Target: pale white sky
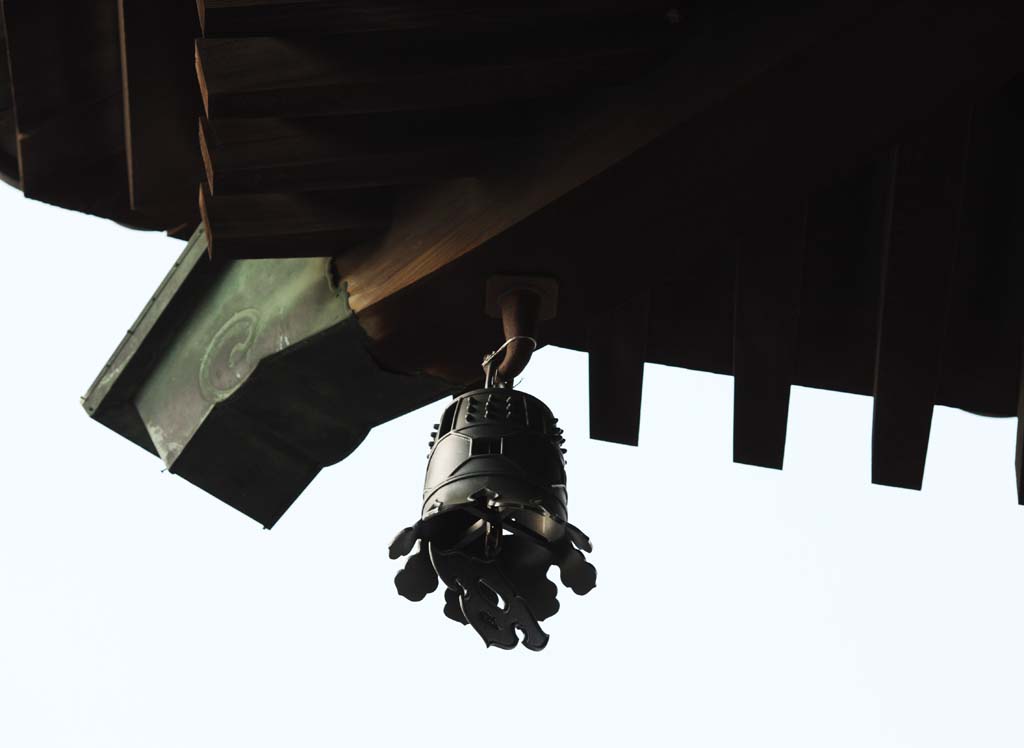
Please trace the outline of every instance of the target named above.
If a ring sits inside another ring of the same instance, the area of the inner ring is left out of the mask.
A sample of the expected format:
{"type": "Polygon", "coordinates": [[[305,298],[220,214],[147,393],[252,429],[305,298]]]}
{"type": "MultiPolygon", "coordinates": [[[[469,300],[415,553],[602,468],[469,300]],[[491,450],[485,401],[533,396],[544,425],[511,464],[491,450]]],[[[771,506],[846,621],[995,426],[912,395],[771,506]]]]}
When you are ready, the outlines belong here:
{"type": "Polygon", "coordinates": [[[420,410],[375,431],[350,459],[325,471],[271,532],[161,469],[159,460],[87,418],[77,402],[183,245],[33,202],[0,184],[0,235],[5,263],[0,295],[5,344],[0,376],[0,471],[4,511],[0,524],[0,745],[16,748],[299,746],[591,745],[1019,747],[1024,741],[1020,705],[1024,699],[1024,509],[1017,506],[1013,482],[1014,423],[937,409],[923,493],[869,485],[870,399],[795,389],[784,473],[731,464],[731,378],[648,366],[640,449],[587,441],[586,360],[578,353],[546,348],[527,372],[521,387],[549,402],[567,431],[571,519],[593,538],[599,586],[585,598],[560,590],[562,611],[544,624],[552,640],[545,652],[486,650],[472,632],[444,619],[440,592],[416,605],[396,596],[387,546],[395,532],[417,518],[427,435],[441,405],[420,410]]]}

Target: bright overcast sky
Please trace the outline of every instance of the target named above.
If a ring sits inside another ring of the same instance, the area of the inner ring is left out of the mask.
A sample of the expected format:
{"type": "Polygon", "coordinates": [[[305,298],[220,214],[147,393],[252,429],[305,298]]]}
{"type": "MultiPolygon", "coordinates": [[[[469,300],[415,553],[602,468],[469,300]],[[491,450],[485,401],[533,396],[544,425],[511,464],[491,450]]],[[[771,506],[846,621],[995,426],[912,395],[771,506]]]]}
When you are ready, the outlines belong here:
{"type": "Polygon", "coordinates": [[[571,519],[593,538],[599,586],[585,598],[560,589],[562,611],[543,625],[552,638],[545,652],[486,650],[473,632],[444,618],[440,592],[415,605],[396,595],[387,547],[395,532],[417,518],[428,433],[442,406],[434,405],[375,430],[352,458],[324,471],[271,532],[162,469],[157,459],[87,417],[77,402],[182,247],[181,243],[35,203],[0,184],[0,228],[6,264],[0,297],[5,328],[2,425],[3,518],[0,522],[0,745],[12,748],[422,746],[829,746],[1010,747],[1024,744],[1024,597],[1024,509],[1017,506],[1013,480],[1014,420],[990,420],[947,409],[937,409],[923,493],[869,485],[870,399],[795,388],[784,473],[731,464],[731,378],[651,366],[646,371],[641,448],[635,449],[588,441],[586,357],[574,352],[545,348],[527,371],[521,387],[547,401],[567,430],[571,519]]]}

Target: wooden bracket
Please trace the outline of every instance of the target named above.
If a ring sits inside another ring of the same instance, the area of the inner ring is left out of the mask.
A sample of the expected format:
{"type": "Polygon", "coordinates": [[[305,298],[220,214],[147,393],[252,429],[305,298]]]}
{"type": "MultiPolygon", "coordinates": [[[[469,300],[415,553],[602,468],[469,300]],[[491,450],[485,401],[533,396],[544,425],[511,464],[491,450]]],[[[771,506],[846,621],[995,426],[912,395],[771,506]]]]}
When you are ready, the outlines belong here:
{"type": "Polygon", "coordinates": [[[538,276],[496,275],[489,278],[486,285],[485,313],[491,318],[503,318],[502,297],[509,293],[526,290],[536,294],[540,300],[540,305],[538,311],[538,321],[544,321],[552,319],[557,315],[558,301],[558,283],[554,278],[538,276]]]}

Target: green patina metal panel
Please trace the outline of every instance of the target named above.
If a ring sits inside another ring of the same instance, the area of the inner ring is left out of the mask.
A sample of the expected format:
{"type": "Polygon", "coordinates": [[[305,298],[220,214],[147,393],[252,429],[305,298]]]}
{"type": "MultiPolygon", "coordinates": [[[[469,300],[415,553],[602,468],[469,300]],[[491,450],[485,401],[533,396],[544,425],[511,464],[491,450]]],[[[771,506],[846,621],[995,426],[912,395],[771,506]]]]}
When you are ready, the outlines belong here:
{"type": "MultiPolygon", "coordinates": [[[[332,288],[326,273],[327,260],[303,259],[237,261],[226,267],[196,306],[190,318],[184,323],[135,397],[135,403],[157,452],[168,466],[172,466],[212,411],[241,388],[264,359],[306,342],[325,331],[350,319],[352,315],[342,295],[332,288]]],[[[267,397],[280,399],[284,393],[267,393],[267,397]]]]}
{"type": "Polygon", "coordinates": [[[270,527],[323,467],[347,457],[373,427],[451,392],[447,384],[432,377],[399,375],[379,368],[367,351],[365,336],[348,306],[343,290],[331,282],[327,258],[251,260],[219,264],[206,260],[206,240],[201,228],[83,401],[87,411],[98,420],[159,455],[170,470],[270,527]]]}

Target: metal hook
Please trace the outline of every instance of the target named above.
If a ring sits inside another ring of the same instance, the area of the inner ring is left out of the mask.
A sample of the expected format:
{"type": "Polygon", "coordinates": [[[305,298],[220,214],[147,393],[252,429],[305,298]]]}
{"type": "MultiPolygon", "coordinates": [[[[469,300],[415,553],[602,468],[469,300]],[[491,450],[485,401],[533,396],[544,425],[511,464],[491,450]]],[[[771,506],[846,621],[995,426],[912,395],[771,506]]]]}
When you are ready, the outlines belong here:
{"type": "Polygon", "coordinates": [[[527,341],[531,343],[534,351],[538,348],[538,343],[536,339],[530,336],[521,335],[517,335],[508,338],[499,348],[489,354],[483,359],[482,364],[485,374],[485,387],[490,388],[497,385],[497,367],[493,365],[494,361],[511,343],[521,340],[527,341]]]}

